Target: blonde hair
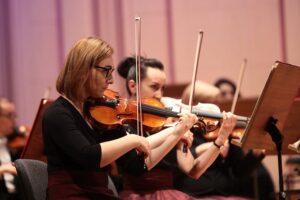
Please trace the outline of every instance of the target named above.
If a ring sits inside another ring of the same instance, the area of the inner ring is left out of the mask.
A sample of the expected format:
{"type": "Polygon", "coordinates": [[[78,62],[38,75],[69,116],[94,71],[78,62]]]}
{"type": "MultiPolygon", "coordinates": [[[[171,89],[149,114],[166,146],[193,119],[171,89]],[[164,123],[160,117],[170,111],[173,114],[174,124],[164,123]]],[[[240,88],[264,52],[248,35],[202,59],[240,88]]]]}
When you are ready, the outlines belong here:
{"type": "Polygon", "coordinates": [[[111,46],[107,43],[99,38],[91,37],[87,37],[81,39],[75,43],[68,54],[64,67],[61,71],[57,79],[56,86],[57,91],[61,94],[63,94],[71,100],[74,101],[84,101],[86,97],[84,96],[85,90],[89,89],[89,81],[88,83],[91,68],[96,65],[104,59],[111,56],[113,54],[113,50],[111,46]]]}
{"type": "MultiPolygon", "coordinates": [[[[193,105],[194,105],[200,102],[203,103],[213,103],[217,101],[218,97],[220,94],[220,90],[216,87],[210,84],[206,83],[202,81],[197,80],[195,83],[195,89],[193,101],[193,105]]],[[[182,96],[182,101],[184,104],[188,104],[189,102],[191,86],[191,84],[189,84],[184,90],[182,96]]]]}

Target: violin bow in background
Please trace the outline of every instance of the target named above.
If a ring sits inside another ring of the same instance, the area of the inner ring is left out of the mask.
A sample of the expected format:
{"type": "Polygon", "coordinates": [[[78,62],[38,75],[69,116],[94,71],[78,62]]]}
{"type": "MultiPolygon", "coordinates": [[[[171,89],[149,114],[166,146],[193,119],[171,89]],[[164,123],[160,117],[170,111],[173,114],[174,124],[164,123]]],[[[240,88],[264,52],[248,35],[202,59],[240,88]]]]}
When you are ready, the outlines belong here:
{"type": "Polygon", "coordinates": [[[244,74],[246,67],[247,63],[247,59],[245,58],[242,63],[238,79],[237,85],[234,96],[233,101],[231,108],[231,113],[234,113],[235,111],[237,101],[239,94],[239,93],[241,86],[244,75],[244,74]]]}
{"type": "MultiPolygon", "coordinates": [[[[238,79],[236,89],[235,91],[233,100],[230,112],[234,114],[237,102],[239,96],[240,90],[242,83],[246,67],[247,63],[247,59],[245,58],[242,63],[240,70],[238,79]]],[[[240,138],[241,136],[242,138],[243,132],[238,131],[236,135],[240,138]]],[[[248,122],[249,121],[249,117],[246,121],[248,122]]]]}
{"type": "MultiPolygon", "coordinates": [[[[198,37],[196,51],[194,64],[192,80],[190,95],[189,100],[189,113],[192,113],[192,107],[194,94],[195,84],[197,73],[199,60],[201,47],[202,45],[203,33],[204,35],[203,31],[200,30],[198,33],[198,37]]],[[[183,148],[183,152],[187,153],[187,145],[185,144],[183,148]]]]}
{"type": "Polygon", "coordinates": [[[136,66],[135,64],[136,70],[136,99],[137,107],[137,134],[141,136],[143,136],[143,129],[142,114],[141,95],[140,90],[141,92],[141,79],[140,74],[141,74],[140,70],[141,66],[141,59],[140,61],[141,55],[140,57],[141,51],[141,18],[139,17],[135,17],[135,46],[136,66]]]}

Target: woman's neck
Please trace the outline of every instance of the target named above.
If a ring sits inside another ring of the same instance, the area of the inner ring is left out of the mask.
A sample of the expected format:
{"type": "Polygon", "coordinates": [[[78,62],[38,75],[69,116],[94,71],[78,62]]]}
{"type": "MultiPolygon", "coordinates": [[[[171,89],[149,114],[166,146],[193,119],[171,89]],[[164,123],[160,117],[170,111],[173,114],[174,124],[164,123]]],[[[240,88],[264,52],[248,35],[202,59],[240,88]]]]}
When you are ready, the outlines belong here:
{"type": "Polygon", "coordinates": [[[129,99],[134,100],[136,99],[136,95],[134,94],[132,94],[129,98],[129,99]]]}
{"type": "Polygon", "coordinates": [[[78,111],[79,112],[82,114],[83,114],[83,102],[77,101],[72,100],[64,95],[62,95],[65,99],[69,101],[78,111]]]}

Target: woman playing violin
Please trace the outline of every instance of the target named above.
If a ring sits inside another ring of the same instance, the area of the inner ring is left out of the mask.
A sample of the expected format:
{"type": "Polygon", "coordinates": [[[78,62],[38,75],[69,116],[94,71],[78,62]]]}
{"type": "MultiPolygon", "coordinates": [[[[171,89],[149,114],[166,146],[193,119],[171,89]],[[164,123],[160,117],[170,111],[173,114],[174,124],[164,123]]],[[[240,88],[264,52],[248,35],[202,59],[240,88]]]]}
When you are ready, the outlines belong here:
{"type": "MultiPolygon", "coordinates": [[[[231,144],[232,143],[228,140],[224,143],[224,147],[221,149],[220,154],[210,167],[209,167],[199,179],[194,180],[179,171],[176,174],[174,178],[174,184],[176,188],[186,193],[196,197],[200,197],[206,199],[235,199],[240,200],[246,198],[264,199],[273,200],[272,194],[273,186],[270,178],[266,176],[262,179],[259,180],[266,185],[258,184],[260,186],[257,191],[260,194],[255,194],[253,187],[253,182],[247,180],[252,176],[255,169],[257,169],[261,162],[264,156],[259,152],[255,150],[252,150],[245,154],[244,153],[241,148],[231,144]]],[[[211,146],[212,142],[200,134],[195,133],[194,136],[194,140],[191,148],[195,156],[199,156],[211,146]]],[[[194,99],[197,103],[210,99],[214,102],[220,97],[210,92],[203,94],[207,91],[203,89],[203,82],[196,82],[195,89],[195,95],[194,99]]],[[[213,112],[219,113],[220,109],[217,106],[210,103],[200,103],[199,105],[204,109],[213,112]]],[[[182,103],[187,103],[188,95],[190,88],[189,86],[184,90],[182,98],[182,103]]],[[[212,84],[210,87],[214,87],[212,84]]]]}
{"type": "MultiPolygon", "coordinates": [[[[201,156],[195,159],[192,155],[190,151],[186,153],[182,151],[183,147],[185,143],[191,144],[193,138],[191,132],[187,131],[181,141],[178,141],[176,148],[171,151],[156,167],[147,173],[143,173],[143,170],[137,169],[135,164],[130,158],[128,154],[119,159],[118,162],[123,174],[124,179],[124,189],[119,196],[124,199],[193,199],[192,197],[178,191],[173,188],[172,175],[172,170],[179,168],[185,173],[194,178],[198,178],[214,160],[220,152],[220,148],[224,143],[235,124],[236,120],[236,117],[229,113],[224,113],[224,122],[220,130],[220,134],[213,145],[201,156]]],[[[141,58],[141,93],[142,97],[161,99],[163,95],[163,91],[166,79],[162,63],[155,59],[141,58]]],[[[135,79],[136,75],[135,64],[135,58],[128,57],[119,64],[118,69],[119,74],[125,78],[126,78],[126,87],[131,99],[134,98],[136,93],[136,84],[135,79]]],[[[163,140],[158,144],[159,145],[163,144],[163,140]]]]}
{"type": "Polygon", "coordinates": [[[167,129],[165,132],[168,137],[164,137],[167,142],[165,146],[156,152],[151,151],[151,146],[155,140],[152,138],[146,138],[136,135],[108,136],[106,130],[100,129],[91,124],[83,108],[85,103],[88,98],[102,98],[104,92],[113,81],[114,62],[112,58],[113,50],[109,44],[99,38],[91,37],[85,37],[76,42],[69,52],[65,62],[65,67],[61,70],[56,83],[56,87],[61,96],[56,99],[46,111],[43,120],[42,126],[45,151],[48,161],[48,184],[47,199],[115,199],[112,190],[107,188],[108,182],[108,165],[126,153],[132,150],[136,153],[136,157],[144,164],[144,158],[151,158],[154,162],[153,164],[169,150],[196,121],[196,116],[187,114],[180,117],[180,123],[175,127],[167,129]]]}

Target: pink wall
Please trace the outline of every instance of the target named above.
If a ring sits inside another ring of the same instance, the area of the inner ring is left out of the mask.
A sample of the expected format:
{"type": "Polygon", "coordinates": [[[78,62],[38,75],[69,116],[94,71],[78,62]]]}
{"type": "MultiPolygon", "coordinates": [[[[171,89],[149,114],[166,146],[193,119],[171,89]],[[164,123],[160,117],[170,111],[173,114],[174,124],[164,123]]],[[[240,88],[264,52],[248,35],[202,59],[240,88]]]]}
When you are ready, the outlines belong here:
{"type": "MultiPolygon", "coordinates": [[[[61,0],[49,1],[29,0],[25,2],[20,0],[1,1],[1,17],[0,24],[1,60],[0,64],[1,76],[0,95],[10,96],[17,104],[21,122],[31,124],[39,101],[48,85],[52,88],[51,98],[57,97],[54,87],[56,77],[63,63],[64,57],[73,42],[84,36],[91,35],[97,35],[110,42],[115,49],[115,65],[124,57],[134,53],[134,17],[139,15],[142,19],[142,53],[147,56],[159,58],[164,62],[168,75],[168,83],[186,83],[191,79],[192,69],[194,61],[198,29],[204,30],[204,36],[199,63],[198,78],[211,83],[219,77],[224,76],[236,81],[243,58],[248,58],[248,64],[245,74],[241,92],[245,96],[257,96],[262,89],[270,68],[274,61],[279,60],[283,61],[283,53],[286,52],[286,62],[296,65],[300,65],[300,58],[298,54],[300,46],[300,27],[299,14],[300,2],[296,0],[284,1],[266,0],[268,1],[250,0],[243,1],[235,0],[224,1],[218,0],[201,1],[195,0],[184,1],[176,0],[154,0],[150,1],[142,0],[129,0],[125,2],[121,0],[108,1],[88,0],[61,0]],[[283,16],[280,12],[280,2],[283,2],[283,16]],[[284,19],[283,23],[279,19],[284,19]]],[[[116,76],[116,84],[112,87],[121,91],[123,81],[116,76]]]]}

